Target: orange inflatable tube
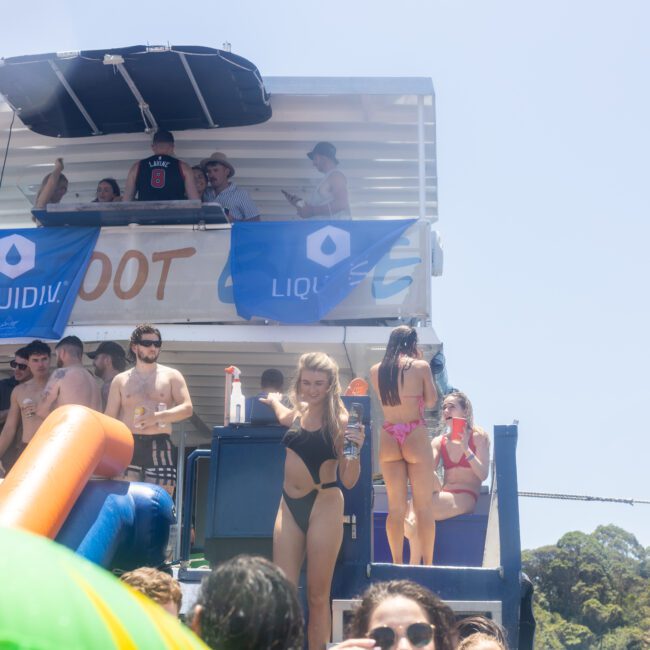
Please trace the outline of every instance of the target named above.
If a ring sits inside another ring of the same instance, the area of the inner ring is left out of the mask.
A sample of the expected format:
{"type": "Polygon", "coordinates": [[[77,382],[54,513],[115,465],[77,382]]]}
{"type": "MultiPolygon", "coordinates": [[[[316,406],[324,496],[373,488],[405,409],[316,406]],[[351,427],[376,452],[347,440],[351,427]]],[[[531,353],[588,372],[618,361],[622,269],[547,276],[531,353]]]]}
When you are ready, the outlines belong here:
{"type": "Polygon", "coordinates": [[[47,417],[5,479],[0,485],[0,526],[17,527],[51,538],[55,537],[90,477],[94,474],[109,478],[122,473],[130,463],[133,453],[133,436],[124,423],[86,407],[77,405],[66,405],[58,408],[47,417]]]}

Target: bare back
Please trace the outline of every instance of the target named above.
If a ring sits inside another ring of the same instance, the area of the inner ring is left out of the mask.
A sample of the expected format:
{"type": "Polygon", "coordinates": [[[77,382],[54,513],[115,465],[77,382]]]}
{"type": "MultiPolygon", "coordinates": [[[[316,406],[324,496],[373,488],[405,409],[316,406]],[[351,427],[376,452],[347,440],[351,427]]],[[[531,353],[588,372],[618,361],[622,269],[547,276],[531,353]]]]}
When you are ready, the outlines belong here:
{"type": "Polygon", "coordinates": [[[52,374],[43,392],[43,396],[38,411],[41,416],[59,406],[70,404],[82,405],[95,410],[101,411],[102,404],[101,399],[101,391],[98,383],[91,373],[80,364],[56,369],[52,374]]]}
{"type": "Polygon", "coordinates": [[[93,377],[88,370],[81,366],[73,366],[65,369],[66,373],[61,383],[59,392],[58,403],[59,406],[66,404],[79,404],[97,410],[101,411],[101,391],[97,382],[93,377]]]}
{"type": "MultiPolygon", "coordinates": [[[[429,408],[435,406],[437,395],[429,363],[419,359],[413,359],[403,356],[400,360],[400,371],[398,377],[398,390],[401,404],[393,406],[382,404],[385,420],[394,423],[405,423],[420,419],[420,403],[429,408]],[[406,368],[402,374],[402,368],[406,368]]],[[[380,396],[378,376],[380,363],[371,368],[371,381],[376,394],[380,396]]]]}

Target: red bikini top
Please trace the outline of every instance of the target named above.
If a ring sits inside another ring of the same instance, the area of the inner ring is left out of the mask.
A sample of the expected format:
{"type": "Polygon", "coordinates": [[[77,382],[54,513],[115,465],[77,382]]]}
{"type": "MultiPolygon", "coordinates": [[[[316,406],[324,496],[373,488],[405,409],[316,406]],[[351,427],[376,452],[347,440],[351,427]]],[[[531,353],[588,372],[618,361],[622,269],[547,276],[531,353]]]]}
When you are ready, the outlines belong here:
{"type": "MultiPolygon", "coordinates": [[[[447,436],[443,436],[441,443],[440,449],[443,462],[443,466],[445,470],[453,468],[460,467],[471,469],[470,463],[469,462],[464,454],[462,454],[460,460],[455,463],[451,460],[447,451],[447,443],[448,439],[447,436]]],[[[476,451],[473,436],[473,432],[472,431],[469,441],[469,448],[474,454],[476,451]]]]}

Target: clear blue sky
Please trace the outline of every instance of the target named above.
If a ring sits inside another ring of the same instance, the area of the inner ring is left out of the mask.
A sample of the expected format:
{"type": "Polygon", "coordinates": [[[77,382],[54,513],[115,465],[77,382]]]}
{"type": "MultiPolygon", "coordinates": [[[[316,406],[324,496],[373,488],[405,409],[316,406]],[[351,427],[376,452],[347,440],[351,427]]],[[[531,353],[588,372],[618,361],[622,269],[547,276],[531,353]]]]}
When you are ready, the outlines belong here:
{"type": "MultiPolygon", "coordinates": [[[[545,2],[440,0],[293,2],[246,1],[186,4],[175,1],[101,3],[36,0],[1,8],[0,56],[154,43],[191,44],[219,47],[225,41],[267,75],[415,75],[432,77],[436,89],[440,222],[446,252],[444,277],[434,280],[434,326],[445,343],[451,382],[465,389],[474,402],[477,420],[486,427],[519,419],[519,485],[522,490],[589,494],[650,500],[647,402],[650,391],[647,334],[650,329],[646,283],[650,275],[648,190],[650,137],[650,89],[648,83],[650,4],[645,0],[549,0],[545,2]]],[[[591,531],[599,523],[614,523],[634,533],[645,546],[650,545],[650,507],[521,499],[522,543],[528,548],[554,542],[567,530],[591,531]]]]}

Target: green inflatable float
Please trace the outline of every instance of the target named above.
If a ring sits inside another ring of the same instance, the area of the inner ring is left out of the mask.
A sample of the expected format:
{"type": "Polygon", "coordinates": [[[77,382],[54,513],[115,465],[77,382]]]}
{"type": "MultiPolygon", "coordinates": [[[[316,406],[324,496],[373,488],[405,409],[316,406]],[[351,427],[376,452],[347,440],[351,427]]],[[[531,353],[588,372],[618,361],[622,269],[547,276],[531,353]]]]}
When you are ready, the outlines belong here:
{"type": "Polygon", "coordinates": [[[187,628],[150,600],[126,586],[109,573],[48,539],[14,529],[0,528],[0,574],[2,581],[0,592],[0,648],[39,650],[170,649],[206,649],[206,645],[187,628]]]}

